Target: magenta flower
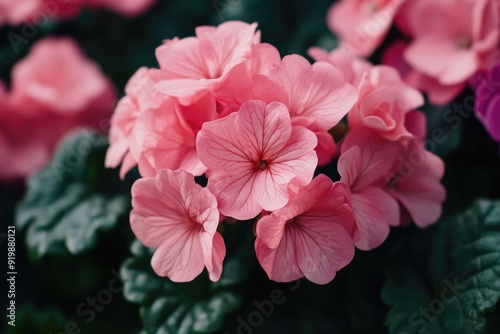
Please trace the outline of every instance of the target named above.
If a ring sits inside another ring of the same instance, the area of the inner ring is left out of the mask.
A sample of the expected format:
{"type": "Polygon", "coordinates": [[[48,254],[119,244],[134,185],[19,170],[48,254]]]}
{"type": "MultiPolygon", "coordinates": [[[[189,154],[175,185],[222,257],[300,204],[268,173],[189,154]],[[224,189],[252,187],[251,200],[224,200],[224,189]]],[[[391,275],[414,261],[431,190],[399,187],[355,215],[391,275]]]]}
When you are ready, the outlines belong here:
{"type": "Polygon", "coordinates": [[[161,170],[154,178],[143,178],[135,182],[132,188],[132,203],[133,209],[130,216],[131,227],[134,233],[143,244],[149,247],[157,247],[151,261],[153,268],[158,275],[167,277],[176,282],[186,282],[192,280],[207,268],[211,281],[216,281],[220,278],[222,270],[222,263],[225,256],[225,246],[222,237],[217,231],[219,220],[219,214],[216,200],[209,190],[196,184],[192,175],[184,171],[161,170]]]}
{"type": "Polygon", "coordinates": [[[316,135],[302,126],[292,126],[288,110],[282,103],[276,102],[267,105],[261,101],[249,101],[242,106],[239,111],[219,120],[205,123],[198,135],[196,144],[199,158],[212,173],[207,186],[217,198],[221,214],[239,219],[251,219],[263,210],[275,210],[284,206],[289,200],[289,185],[292,181],[299,185],[307,185],[311,180],[317,164],[317,157],[314,149],[317,144],[316,135]]]}
{"type": "Polygon", "coordinates": [[[255,249],[259,262],[271,280],[282,282],[288,282],[304,277],[317,284],[327,284],[335,277],[336,273],[353,259],[354,253],[354,245],[351,237],[354,225],[354,219],[349,201],[349,188],[340,182],[334,183],[322,173],[314,179],[308,186],[300,188],[287,205],[271,214],[260,219],[257,224],[257,239],[255,243],[255,249]]]}
{"type": "Polygon", "coordinates": [[[500,142],[500,63],[498,63],[485,73],[476,90],[475,111],[478,118],[483,124],[492,138],[500,142]]]}

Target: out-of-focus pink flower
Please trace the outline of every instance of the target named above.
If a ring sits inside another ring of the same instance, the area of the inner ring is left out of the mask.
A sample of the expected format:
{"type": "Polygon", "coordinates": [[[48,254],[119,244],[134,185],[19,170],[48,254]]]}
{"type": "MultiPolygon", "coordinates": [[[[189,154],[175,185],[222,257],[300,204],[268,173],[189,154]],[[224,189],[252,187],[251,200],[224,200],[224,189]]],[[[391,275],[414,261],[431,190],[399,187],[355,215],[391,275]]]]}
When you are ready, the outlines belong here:
{"type": "Polygon", "coordinates": [[[24,110],[35,113],[48,109],[52,111],[64,114],[78,113],[83,109],[88,108],[94,101],[99,100],[110,105],[100,107],[108,109],[112,107],[113,100],[106,96],[113,90],[111,81],[103,75],[97,64],[89,60],[74,41],[68,38],[46,38],[33,46],[28,56],[16,64],[12,71],[11,98],[14,105],[22,104],[24,110]]]}
{"type": "Polygon", "coordinates": [[[449,103],[458,96],[465,87],[467,83],[463,82],[457,84],[445,85],[440,83],[437,79],[424,74],[412,68],[405,60],[403,56],[405,51],[409,44],[399,39],[389,46],[382,56],[382,63],[386,65],[391,66],[398,70],[404,81],[409,85],[426,93],[430,102],[436,105],[444,105],[449,103]]]}
{"type": "Polygon", "coordinates": [[[76,16],[84,7],[101,8],[107,8],[127,16],[133,16],[141,14],[149,8],[156,0],[0,0],[0,25],[6,23],[16,25],[26,22],[37,24],[42,21],[54,19],[70,19],[76,16]]]}
{"type": "Polygon", "coordinates": [[[314,149],[317,144],[316,135],[302,126],[292,126],[288,110],[282,103],[276,102],[267,105],[262,101],[249,101],[242,106],[240,110],[224,118],[204,124],[198,135],[196,144],[199,157],[205,166],[213,173],[209,179],[208,187],[217,198],[220,211],[225,215],[240,219],[251,219],[263,210],[276,210],[283,207],[289,200],[289,185],[292,181],[299,185],[307,185],[311,180],[317,164],[317,157],[314,149]]]}
{"type": "Polygon", "coordinates": [[[105,124],[113,109],[116,93],[111,81],[105,77],[95,64],[86,58],[75,43],[68,38],[54,39],[50,38],[38,42],[25,59],[16,64],[12,72],[12,87],[10,92],[0,92],[0,160],[9,162],[0,167],[0,179],[26,178],[44,166],[49,160],[60,138],[77,127],[92,127],[106,133],[105,124]]]}
{"type": "Polygon", "coordinates": [[[483,124],[493,139],[500,142],[500,62],[481,75],[481,79],[476,89],[475,110],[476,115],[483,124]]]}
{"type": "Polygon", "coordinates": [[[342,146],[342,153],[338,162],[338,170],[341,177],[341,181],[350,187],[352,194],[351,201],[356,223],[354,238],[356,247],[363,250],[370,250],[377,247],[384,242],[388,235],[391,226],[397,226],[400,222],[398,202],[384,189],[386,175],[391,175],[397,156],[400,151],[400,144],[378,137],[376,133],[367,129],[356,129],[349,133],[342,146]]]}
{"type": "Polygon", "coordinates": [[[355,87],[357,87],[361,81],[365,72],[373,65],[364,59],[354,55],[341,48],[337,48],[329,53],[325,50],[317,47],[313,47],[308,50],[308,54],[316,61],[325,61],[335,66],[343,75],[346,81],[355,87]]]}
{"type": "Polygon", "coordinates": [[[219,216],[216,199],[207,188],[203,188],[195,183],[193,176],[184,171],[161,170],[154,178],[142,178],[135,182],[132,188],[132,203],[133,209],[130,215],[131,226],[134,233],[143,244],[149,247],[158,247],[153,256],[151,262],[153,268],[158,275],[167,277],[176,282],[185,282],[193,280],[206,267],[212,281],[219,280],[222,270],[222,263],[225,256],[225,245],[222,237],[217,231],[219,216]]]}
{"type": "Polygon", "coordinates": [[[218,115],[216,111],[216,100],[209,94],[205,94],[188,106],[181,105],[176,98],[170,97],[165,98],[164,102],[156,108],[150,108],[138,117],[134,130],[134,138],[136,145],[131,147],[131,154],[138,163],[140,174],[145,177],[154,176],[160,169],[182,169],[197,176],[202,175],[206,170],[205,165],[200,161],[196,149],[196,136],[203,123],[217,119],[218,115]]]}
{"type": "Polygon", "coordinates": [[[259,220],[257,224],[257,239],[255,243],[255,249],[259,262],[268,275],[270,279],[280,282],[289,282],[304,277],[317,284],[327,284],[335,277],[336,273],[353,259],[354,253],[354,245],[351,237],[354,225],[354,219],[349,200],[349,188],[340,182],[334,183],[325,175],[320,174],[307,186],[299,189],[298,193],[294,194],[286,206],[259,220]]]}
{"type": "Polygon", "coordinates": [[[156,0],[87,0],[88,5],[92,7],[103,7],[117,12],[125,16],[130,16],[130,17],[139,15],[143,13],[147,10],[154,4],[156,0]]]}
{"type": "Polygon", "coordinates": [[[374,66],[365,73],[362,81],[358,87],[359,96],[359,100],[348,115],[348,121],[350,129],[361,127],[365,127],[373,129],[381,136],[387,139],[397,141],[403,138],[411,138],[412,134],[407,131],[404,125],[405,117],[406,113],[415,109],[424,104],[424,99],[420,92],[404,83],[396,70],[387,66],[374,66]]]}
{"type": "Polygon", "coordinates": [[[181,39],[176,38],[165,41],[163,45],[157,48],[156,56],[165,77],[158,85],[158,89],[163,93],[180,98],[186,103],[190,103],[198,91],[214,89],[233,67],[249,58],[251,54],[251,45],[260,42],[260,31],[256,31],[257,23],[249,24],[238,21],[228,21],[216,27],[208,26],[201,26],[196,28],[196,37],[189,37],[181,39]]]}
{"type": "Polygon", "coordinates": [[[426,0],[410,1],[401,14],[407,18],[407,28],[414,39],[405,52],[405,59],[413,68],[426,75],[435,79],[442,85],[456,85],[464,82],[480,69],[485,67],[492,55],[497,52],[500,29],[499,4],[497,0],[444,0],[440,1],[426,0]]]}
{"type": "Polygon", "coordinates": [[[363,56],[368,56],[381,44],[392,24],[394,17],[399,9],[404,0],[341,0],[331,6],[327,16],[327,23],[331,30],[339,36],[341,43],[340,48],[348,52],[363,56]]]}
{"type": "Polygon", "coordinates": [[[389,177],[387,177],[387,188],[390,194],[398,200],[409,214],[417,226],[424,228],[436,222],[440,216],[442,211],[442,205],[446,196],[446,192],[440,181],[444,174],[444,163],[439,157],[425,150],[423,144],[418,140],[411,140],[404,145],[396,163],[395,172],[389,177]]]}

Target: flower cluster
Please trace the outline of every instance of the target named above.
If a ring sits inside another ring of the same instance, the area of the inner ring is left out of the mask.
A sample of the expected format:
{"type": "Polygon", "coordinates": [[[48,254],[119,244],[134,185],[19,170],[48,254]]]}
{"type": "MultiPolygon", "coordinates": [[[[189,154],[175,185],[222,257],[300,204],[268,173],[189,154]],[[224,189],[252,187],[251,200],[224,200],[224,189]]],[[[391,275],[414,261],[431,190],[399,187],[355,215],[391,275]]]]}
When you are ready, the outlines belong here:
{"type": "Polygon", "coordinates": [[[116,93],[112,82],[103,74],[95,63],[86,58],[75,42],[68,38],[48,38],[37,43],[26,58],[14,66],[11,77],[11,86],[9,92],[0,81],[0,161],[9,161],[0,165],[0,179],[25,178],[38,170],[48,162],[59,139],[71,130],[80,127],[92,127],[105,131],[103,121],[111,115],[116,97],[116,93]]]}
{"type": "Polygon", "coordinates": [[[44,19],[58,17],[56,18],[69,19],[74,17],[85,7],[95,8],[100,7],[107,8],[127,16],[134,16],[140,14],[146,10],[153,4],[155,0],[21,0],[17,1],[7,0],[0,0],[0,25],[6,23],[16,25],[25,22],[36,22],[44,19]]]}
{"type": "Polygon", "coordinates": [[[349,52],[362,56],[370,55],[380,44],[394,21],[406,39],[393,42],[384,53],[383,62],[398,69],[405,81],[410,85],[426,93],[432,103],[443,105],[452,101],[465,87],[472,76],[480,71],[488,69],[499,58],[500,18],[500,6],[498,0],[388,0],[342,0],[330,9],[328,19],[331,29],[338,34],[341,40],[341,48],[349,52]]]}
{"type": "Polygon", "coordinates": [[[191,281],[206,267],[212,280],[220,278],[225,251],[223,238],[217,231],[218,224],[227,216],[243,221],[257,218],[255,251],[260,264],[272,280],[286,282],[304,277],[318,284],[329,283],[339,270],[353,259],[355,247],[365,250],[374,249],[386,239],[390,227],[409,223],[410,219],[423,228],[438,220],[446,192],[439,182],[445,170],[440,158],[425,150],[426,118],[417,108],[425,101],[420,93],[403,82],[396,70],[385,66],[374,66],[366,61],[316,49],[309,52],[318,61],[312,64],[298,54],[281,57],[273,46],[260,42],[260,33],[254,24],[232,21],[213,27],[197,27],[195,37],[168,40],[156,50],[159,69],[140,68],[130,80],[113,116],[106,165],[111,168],[121,164],[121,176],[137,165],[142,176],[132,187],[131,225],[135,235],[148,247],[158,247],[152,260],[152,266],[158,274],[176,281],[191,281]],[[328,165],[339,154],[338,169],[341,179],[335,182],[323,174],[315,175],[317,165],[328,165]],[[339,149],[329,131],[346,116],[349,129],[339,149]],[[195,184],[194,176],[204,175],[208,178],[207,188],[195,184]]]}

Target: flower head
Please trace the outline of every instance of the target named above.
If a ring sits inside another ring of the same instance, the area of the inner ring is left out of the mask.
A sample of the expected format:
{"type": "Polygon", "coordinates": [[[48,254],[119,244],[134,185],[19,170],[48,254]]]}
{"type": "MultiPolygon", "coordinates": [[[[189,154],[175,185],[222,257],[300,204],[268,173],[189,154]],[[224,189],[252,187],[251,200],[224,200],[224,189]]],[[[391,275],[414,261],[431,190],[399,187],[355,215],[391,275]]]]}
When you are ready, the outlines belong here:
{"type": "Polygon", "coordinates": [[[249,101],[242,106],[239,111],[221,119],[205,123],[198,135],[196,144],[199,158],[212,174],[207,185],[217,198],[220,211],[225,215],[240,219],[251,219],[263,210],[275,210],[284,206],[289,198],[288,186],[292,180],[301,186],[310,183],[317,164],[317,157],[314,149],[317,144],[316,135],[302,126],[292,126],[288,110],[282,103],[274,102],[267,105],[261,101],[249,101]]]}
{"type": "Polygon", "coordinates": [[[337,272],[351,261],[354,255],[354,245],[351,237],[354,225],[354,221],[349,199],[349,188],[340,182],[334,183],[322,173],[307,186],[299,189],[286,206],[259,220],[257,224],[257,239],[255,243],[255,249],[259,262],[268,275],[270,279],[280,282],[289,282],[305,276],[309,280],[317,284],[325,284],[330,282],[335,276],[337,272]]]}
{"type": "Polygon", "coordinates": [[[217,231],[219,220],[219,214],[216,200],[209,190],[196,184],[192,175],[184,171],[161,170],[154,178],[146,178],[140,179],[132,186],[132,203],[133,209],[130,216],[131,226],[134,233],[143,244],[149,247],[157,247],[152,260],[152,267],[159,276],[168,276],[172,281],[179,282],[191,281],[202,272],[206,266],[211,280],[216,281],[221,277],[223,259],[225,255],[225,247],[222,237],[217,231]]]}

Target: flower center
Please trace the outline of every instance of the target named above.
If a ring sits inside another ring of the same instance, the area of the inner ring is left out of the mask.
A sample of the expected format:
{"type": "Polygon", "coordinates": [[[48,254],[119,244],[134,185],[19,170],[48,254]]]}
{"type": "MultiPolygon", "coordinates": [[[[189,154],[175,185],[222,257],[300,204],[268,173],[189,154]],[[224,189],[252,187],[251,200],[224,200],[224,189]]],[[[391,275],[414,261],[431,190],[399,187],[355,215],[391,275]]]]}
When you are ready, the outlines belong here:
{"type": "Polygon", "coordinates": [[[471,38],[466,36],[463,36],[458,39],[457,44],[458,48],[461,49],[467,50],[468,49],[472,46],[472,40],[471,38]]]}
{"type": "Polygon", "coordinates": [[[269,164],[268,164],[267,160],[259,160],[258,164],[258,168],[262,171],[263,171],[267,168],[269,164]]]}

